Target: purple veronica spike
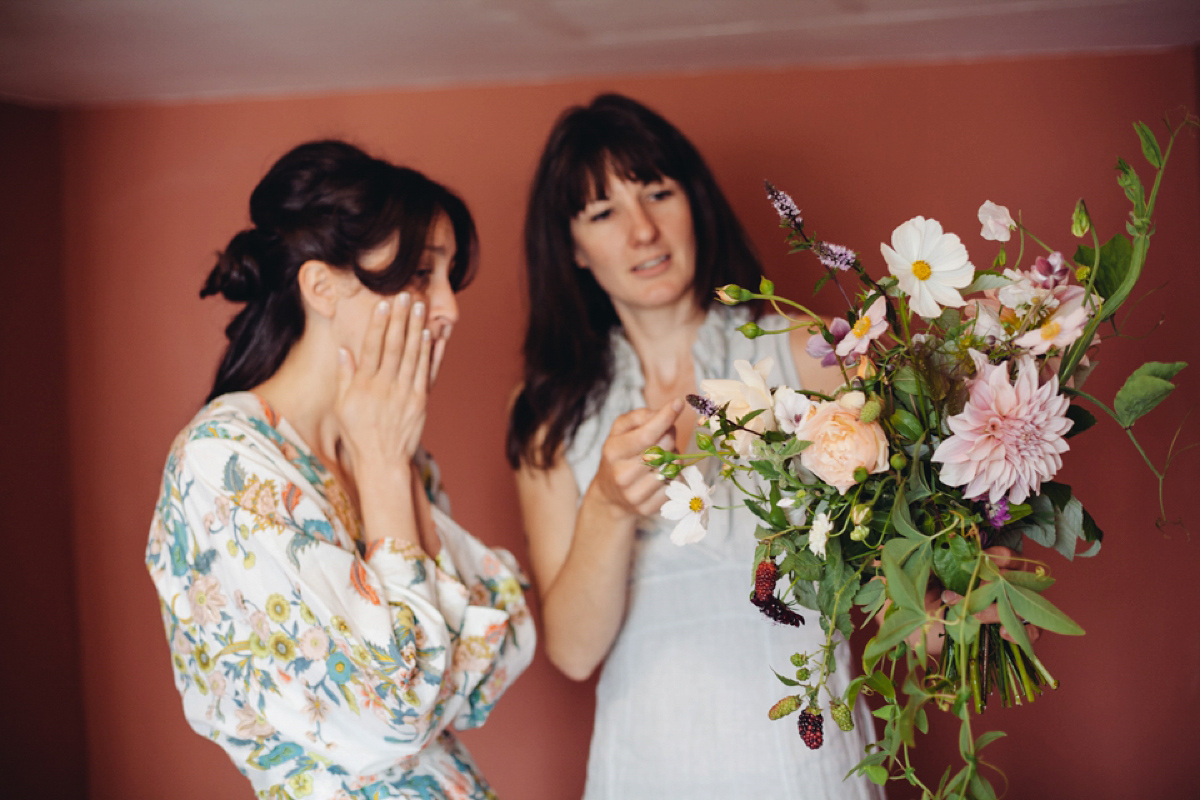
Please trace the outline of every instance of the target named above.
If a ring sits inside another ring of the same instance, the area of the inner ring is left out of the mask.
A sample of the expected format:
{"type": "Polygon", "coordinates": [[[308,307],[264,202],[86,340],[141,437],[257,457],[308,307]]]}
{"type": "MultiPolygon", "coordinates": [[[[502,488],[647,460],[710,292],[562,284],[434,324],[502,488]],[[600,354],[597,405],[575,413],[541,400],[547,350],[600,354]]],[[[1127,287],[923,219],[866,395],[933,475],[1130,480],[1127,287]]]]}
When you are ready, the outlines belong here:
{"type": "Polygon", "coordinates": [[[710,418],[716,415],[718,408],[716,404],[710,399],[700,395],[690,394],[685,397],[689,403],[697,412],[701,417],[710,418]]]}
{"type": "Polygon", "coordinates": [[[792,228],[798,231],[802,226],[803,222],[800,210],[792,198],[786,193],[778,189],[768,181],[764,181],[768,197],[774,206],[781,219],[792,228]]]}
{"type": "Polygon", "coordinates": [[[852,267],[857,258],[857,254],[852,250],[843,246],[826,242],[819,242],[814,246],[814,251],[823,265],[829,268],[844,271],[852,267]]]}

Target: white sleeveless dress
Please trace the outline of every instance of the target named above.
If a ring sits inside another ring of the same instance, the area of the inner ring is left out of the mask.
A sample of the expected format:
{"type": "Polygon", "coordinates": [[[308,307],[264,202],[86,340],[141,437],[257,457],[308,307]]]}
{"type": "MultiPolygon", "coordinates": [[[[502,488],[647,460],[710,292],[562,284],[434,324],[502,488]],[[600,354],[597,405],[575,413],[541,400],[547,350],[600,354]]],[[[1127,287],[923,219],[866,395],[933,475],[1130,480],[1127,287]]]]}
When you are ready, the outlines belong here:
{"type": "MultiPolygon", "coordinates": [[[[788,660],[793,652],[815,652],[824,639],[815,612],[805,613],[807,624],[799,628],[774,624],[748,601],[753,584],[754,518],[728,484],[718,483],[713,495],[715,506],[738,505],[735,510],[712,509],[705,540],[678,548],[668,538],[674,523],[655,516],[637,534],[625,622],[601,671],[585,793],[585,800],[704,800],[711,798],[881,800],[883,791],[863,778],[842,779],[861,758],[871,728],[864,705],[859,705],[854,733],[842,733],[826,713],[825,742],[820,751],[807,750],[798,734],[795,715],[771,722],[766,711],[788,691],[771,673],[772,668],[789,678],[795,670],[788,660]]],[[[774,359],[768,385],[799,385],[787,335],[747,339],[735,329],[749,318],[745,310],[719,306],[709,311],[692,348],[697,380],[736,377],[733,361],[774,359]]],[[[613,334],[614,381],[600,410],[581,425],[566,454],[582,496],[598,468],[601,446],[617,416],[644,405],[641,363],[619,330],[613,334]]],[[[836,691],[848,683],[849,649],[843,644],[837,652],[838,670],[831,682],[836,691]]],[[[768,330],[787,326],[784,319],[771,316],[759,321],[768,330]]]]}

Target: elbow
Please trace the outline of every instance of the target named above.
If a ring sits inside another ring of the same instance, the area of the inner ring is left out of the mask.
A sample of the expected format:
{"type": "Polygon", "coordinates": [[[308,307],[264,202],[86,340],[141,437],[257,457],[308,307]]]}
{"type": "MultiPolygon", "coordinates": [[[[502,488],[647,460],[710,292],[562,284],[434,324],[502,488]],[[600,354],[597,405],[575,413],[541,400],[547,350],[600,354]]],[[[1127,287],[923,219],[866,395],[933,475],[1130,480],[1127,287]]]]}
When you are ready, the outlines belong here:
{"type": "Polygon", "coordinates": [[[564,647],[547,636],[546,651],[547,658],[555,668],[568,678],[574,681],[581,682],[588,680],[602,661],[579,651],[578,648],[564,647]]]}

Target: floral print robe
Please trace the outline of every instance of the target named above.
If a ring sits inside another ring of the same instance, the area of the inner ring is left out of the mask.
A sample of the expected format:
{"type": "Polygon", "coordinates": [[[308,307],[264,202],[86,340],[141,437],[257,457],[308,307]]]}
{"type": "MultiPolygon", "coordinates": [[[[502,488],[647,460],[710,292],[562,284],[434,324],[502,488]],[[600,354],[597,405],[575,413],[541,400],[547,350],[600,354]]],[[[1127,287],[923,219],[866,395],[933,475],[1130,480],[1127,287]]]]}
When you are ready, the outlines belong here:
{"type": "Polygon", "coordinates": [[[431,460],[420,460],[442,547],[436,559],[399,540],[386,538],[362,549],[360,523],[342,489],[283,420],[255,394],[237,393],[215,399],[177,436],[168,457],[145,560],[158,592],[177,685],[191,727],[223,747],[262,798],[405,798],[478,800],[495,797],[450,729],[481,726],[500,695],[531,661],[536,638],[515,560],[506,551],[489,549],[450,520],[431,460]]]}

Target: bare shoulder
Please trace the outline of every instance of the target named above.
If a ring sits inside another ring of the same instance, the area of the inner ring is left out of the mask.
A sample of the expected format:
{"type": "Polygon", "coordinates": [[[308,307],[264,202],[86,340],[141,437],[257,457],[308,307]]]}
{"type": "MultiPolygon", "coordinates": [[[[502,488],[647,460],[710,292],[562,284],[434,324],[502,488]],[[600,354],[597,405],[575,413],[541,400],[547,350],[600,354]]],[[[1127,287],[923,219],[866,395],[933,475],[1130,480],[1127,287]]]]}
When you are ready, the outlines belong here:
{"type": "MultiPolygon", "coordinates": [[[[807,352],[806,347],[810,334],[806,328],[797,328],[789,333],[790,343],[793,359],[801,384],[803,388],[827,394],[831,394],[843,384],[842,376],[836,368],[822,366],[819,359],[813,357],[807,352]]],[[[829,320],[824,318],[823,322],[828,326],[829,320]]]]}

